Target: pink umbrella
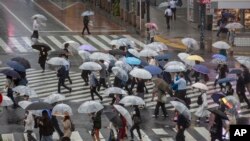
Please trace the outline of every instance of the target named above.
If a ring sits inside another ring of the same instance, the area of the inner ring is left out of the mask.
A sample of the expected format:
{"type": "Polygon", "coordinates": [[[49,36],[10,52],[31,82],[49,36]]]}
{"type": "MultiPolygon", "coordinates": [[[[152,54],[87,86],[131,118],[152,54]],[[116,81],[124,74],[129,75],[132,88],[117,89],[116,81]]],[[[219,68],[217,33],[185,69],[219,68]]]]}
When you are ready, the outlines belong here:
{"type": "Polygon", "coordinates": [[[146,28],[151,28],[149,29],[156,28],[154,29],[158,30],[158,25],[157,27],[156,23],[147,23],[145,24],[146,28]]]}

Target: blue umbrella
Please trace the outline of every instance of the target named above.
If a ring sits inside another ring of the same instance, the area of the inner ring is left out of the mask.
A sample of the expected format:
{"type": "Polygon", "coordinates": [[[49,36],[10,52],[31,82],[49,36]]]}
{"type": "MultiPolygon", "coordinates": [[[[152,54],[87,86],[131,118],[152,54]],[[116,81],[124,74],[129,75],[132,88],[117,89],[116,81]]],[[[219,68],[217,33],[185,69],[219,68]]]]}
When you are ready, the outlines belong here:
{"type": "Polygon", "coordinates": [[[167,62],[165,61],[159,61],[158,63],[160,68],[164,69],[164,67],[167,62]]]}
{"type": "Polygon", "coordinates": [[[227,59],[227,57],[223,55],[219,54],[215,54],[211,57],[214,59],[215,59],[226,61],[227,59]]]}
{"type": "Polygon", "coordinates": [[[7,76],[9,76],[13,78],[20,78],[20,76],[16,71],[8,69],[3,69],[5,70],[1,70],[0,73],[2,73],[6,75],[7,76]]]}
{"type": "Polygon", "coordinates": [[[231,74],[241,74],[242,72],[242,70],[240,69],[234,69],[229,72],[231,74]]]}
{"type": "Polygon", "coordinates": [[[162,54],[164,55],[159,55],[154,58],[159,61],[172,58],[174,56],[171,54],[162,54]]]}
{"type": "Polygon", "coordinates": [[[225,83],[233,81],[237,80],[234,78],[229,77],[231,78],[223,78],[218,80],[217,83],[225,83]]]}
{"type": "Polygon", "coordinates": [[[157,75],[162,73],[162,69],[156,66],[152,65],[147,65],[149,66],[145,66],[144,69],[148,71],[153,75],[157,75]]]}
{"type": "Polygon", "coordinates": [[[131,65],[140,65],[141,64],[141,60],[137,59],[139,58],[131,57],[127,57],[126,59],[126,63],[130,64],[131,65]]]}
{"type": "Polygon", "coordinates": [[[15,70],[22,72],[25,72],[25,67],[19,63],[15,61],[8,61],[7,64],[9,66],[15,70]]]}
{"type": "Polygon", "coordinates": [[[213,96],[211,96],[214,102],[218,104],[220,104],[219,99],[220,99],[226,96],[225,94],[218,92],[213,94],[211,95],[213,96]]]}
{"type": "Polygon", "coordinates": [[[200,65],[196,65],[193,67],[193,71],[194,70],[197,72],[204,74],[208,74],[210,72],[208,68],[206,66],[202,65],[198,64],[200,65]]]}

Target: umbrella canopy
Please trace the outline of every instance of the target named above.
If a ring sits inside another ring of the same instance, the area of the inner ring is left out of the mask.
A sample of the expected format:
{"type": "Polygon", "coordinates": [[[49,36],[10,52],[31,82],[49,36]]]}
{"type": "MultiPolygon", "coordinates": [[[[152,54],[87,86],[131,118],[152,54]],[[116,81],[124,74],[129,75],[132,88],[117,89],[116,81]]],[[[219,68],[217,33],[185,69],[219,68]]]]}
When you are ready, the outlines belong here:
{"type": "Polygon", "coordinates": [[[228,49],[232,47],[227,43],[223,41],[218,41],[214,43],[211,45],[215,48],[222,49],[228,49]]]}
{"type": "Polygon", "coordinates": [[[204,60],[201,56],[195,55],[191,55],[186,58],[188,60],[197,61],[204,62],[204,60]]]}
{"type": "Polygon", "coordinates": [[[151,49],[143,49],[143,50],[139,52],[140,57],[153,57],[158,55],[159,54],[155,51],[151,49]]]}
{"type": "Polygon", "coordinates": [[[205,90],[206,90],[207,92],[208,88],[205,84],[197,82],[198,83],[195,83],[191,86],[198,89],[205,90]]]}
{"type": "Polygon", "coordinates": [[[193,70],[195,70],[197,72],[204,74],[209,74],[210,71],[209,70],[206,66],[198,64],[199,65],[195,65],[193,68],[193,70]]]}
{"type": "Polygon", "coordinates": [[[136,46],[134,41],[131,40],[127,38],[122,38],[118,39],[118,41],[119,42],[123,44],[120,46],[129,46],[134,48],[136,46]]]}
{"type": "Polygon", "coordinates": [[[155,84],[155,88],[156,87],[160,90],[168,92],[170,91],[169,86],[166,82],[166,81],[160,78],[152,78],[152,80],[155,84]]]}
{"type": "Polygon", "coordinates": [[[211,62],[215,64],[226,64],[227,63],[226,60],[214,59],[212,59],[211,62]]]}
{"type": "Polygon", "coordinates": [[[240,104],[236,97],[234,96],[226,96],[222,98],[222,102],[226,105],[227,105],[229,109],[230,109],[234,108],[240,104]]]}
{"type": "Polygon", "coordinates": [[[83,16],[90,16],[94,15],[94,12],[92,11],[85,11],[80,15],[83,16]]]}
{"type": "Polygon", "coordinates": [[[108,88],[102,92],[106,95],[114,94],[127,95],[127,92],[122,89],[118,87],[112,87],[108,88]]]}
{"type": "Polygon", "coordinates": [[[160,8],[164,7],[168,7],[169,6],[169,2],[163,2],[159,4],[158,7],[160,8]]]}
{"type": "Polygon", "coordinates": [[[233,69],[228,73],[233,74],[241,74],[242,72],[242,70],[240,69],[233,69]]]}
{"type": "Polygon", "coordinates": [[[98,71],[102,69],[101,65],[97,64],[99,63],[93,62],[85,62],[78,68],[82,70],[83,70],[98,71]]]}
{"type": "Polygon", "coordinates": [[[94,101],[87,101],[85,102],[79,106],[78,111],[80,113],[92,113],[97,112],[103,109],[104,108],[102,104],[98,102],[94,101]]]}
{"type": "Polygon", "coordinates": [[[227,59],[227,57],[223,55],[219,54],[215,54],[211,57],[214,59],[217,59],[226,61],[227,59]]]}
{"type": "Polygon", "coordinates": [[[184,38],[181,40],[184,45],[188,48],[194,50],[198,50],[199,48],[198,42],[194,39],[192,38],[184,38]]]}
{"type": "Polygon", "coordinates": [[[215,103],[220,104],[219,100],[227,95],[224,94],[219,92],[212,94],[211,97],[215,103]]]}
{"type": "Polygon", "coordinates": [[[132,67],[130,65],[125,62],[121,61],[116,61],[115,64],[116,67],[120,67],[121,68],[127,72],[132,70],[132,67]]]}
{"type": "Polygon", "coordinates": [[[108,53],[112,55],[126,55],[126,52],[123,51],[119,49],[115,49],[111,50],[108,50],[108,53]]]}
{"type": "Polygon", "coordinates": [[[37,97],[37,95],[34,89],[33,89],[28,86],[19,85],[15,87],[12,89],[12,90],[17,93],[18,93],[22,96],[25,96],[23,95],[28,96],[31,98],[34,97],[37,97]]]}
{"type": "Polygon", "coordinates": [[[79,56],[84,60],[82,61],[90,61],[90,56],[91,54],[87,51],[83,50],[79,50],[78,52],[79,56]]]}
{"type": "Polygon", "coordinates": [[[145,45],[144,49],[145,48],[146,49],[150,49],[155,51],[158,52],[166,50],[168,50],[168,48],[164,43],[158,42],[152,42],[152,43],[145,45]]]}
{"type": "Polygon", "coordinates": [[[207,110],[216,115],[225,120],[229,120],[226,114],[223,112],[217,109],[207,109],[207,110]]]}
{"type": "Polygon", "coordinates": [[[126,105],[124,106],[138,105],[145,105],[145,103],[143,99],[137,96],[126,96],[122,98],[119,103],[126,105]]]}
{"type": "Polygon", "coordinates": [[[89,52],[93,51],[97,51],[97,49],[91,45],[87,44],[83,45],[81,45],[78,49],[80,50],[91,51],[89,52]]]}
{"type": "Polygon", "coordinates": [[[91,54],[90,57],[91,60],[94,60],[99,61],[97,60],[111,61],[111,60],[116,61],[115,57],[109,54],[104,53],[100,52],[95,52],[91,54]]]}
{"type": "Polygon", "coordinates": [[[128,52],[134,56],[135,57],[139,58],[140,57],[139,52],[135,49],[128,49],[128,52]]]}
{"type": "Polygon", "coordinates": [[[169,72],[181,72],[186,70],[186,69],[185,65],[175,64],[171,65],[167,65],[167,63],[164,67],[164,71],[169,72]]]}
{"type": "Polygon", "coordinates": [[[65,114],[72,115],[73,115],[73,113],[71,107],[68,105],[63,103],[59,103],[61,104],[58,104],[55,106],[54,107],[52,110],[52,115],[59,116],[65,116],[65,114]]]}
{"type": "Polygon", "coordinates": [[[228,23],[225,27],[225,28],[232,29],[240,29],[244,27],[241,23],[234,22],[232,23],[228,23]]]}
{"type": "Polygon", "coordinates": [[[112,71],[116,77],[117,77],[121,80],[126,81],[128,80],[128,75],[126,71],[119,67],[114,67],[113,66],[112,71]]]}
{"type": "Polygon", "coordinates": [[[149,66],[145,66],[144,69],[148,71],[153,75],[157,75],[162,73],[162,69],[156,66],[152,65],[147,65],[149,66]]]}
{"type": "Polygon", "coordinates": [[[27,69],[31,68],[30,62],[26,59],[22,57],[15,57],[10,60],[15,61],[19,63],[25,67],[25,69],[27,69]]]}
{"type": "Polygon", "coordinates": [[[178,61],[172,61],[168,62],[167,64],[165,64],[164,68],[168,66],[175,65],[185,66],[182,62],[178,61]]]}
{"type": "Polygon", "coordinates": [[[190,120],[191,120],[191,114],[188,108],[182,103],[178,101],[170,101],[170,102],[173,106],[179,113],[184,115],[184,116],[190,120]]]}
{"type": "Polygon", "coordinates": [[[229,82],[236,81],[236,79],[231,77],[227,77],[229,78],[223,78],[218,80],[217,83],[221,84],[219,83],[225,83],[229,82]]]}
{"type": "Polygon", "coordinates": [[[117,39],[113,40],[110,42],[110,45],[122,46],[126,46],[126,43],[121,40],[117,39]]]}
{"type": "Polygon", "coordinates": [[[0,103],[0,107],[9,106],[13,105],[13,101],[7,96],[2,96],[2,102],[0,103]]]}
{"type": "Polygon", "coordinates": [[[249,68],[250,68],[250,57],[244,56],[237,56],[239,57],[235,57],[235,58],[239,63],[244,65],[249,68]]]}
{"type": "Polygon", "coordinates": [[[156,23],[147,23],[146,22],[145,27],[150,29],[154,29],[158,30],[158,27],[156,23]]]}
{"type": "Polygon", "coordinates": [[[48,103],[51,104],[58,102],[64,101],[65,100],[65,96],[61,94],[57,93],[52,93],[52,94],[44,98],[43,101],[48,103]]]}
{"type": "Polygon", "coordinates": [[[33,19],[37,18],[37,19],[46,21],[47,19],[44,15],[40,14],[36,14],[31,17],[33,19]]]}
{"type": "Polygon", "coordinates": [[[152,77],[152,76],[149,71],[143,69],[137,68],[133,68],[135,69],[131,70],[129,74],[134,77],[142,79],[151,79],[152,77]]]}
{"type": "Polygon", "coordinates": [[[9,76],[13,78],[20,78],[20,76],[16,71],[8,69],[4,69],[0,71],[0,73],[2,73],[7,76],[9,76]]]}
{"type": "Polygon", "coordinates": [[[67,41],[63,43],[63,49],[65,45],[65,44],[69,44],[69,47],[73,48],[77,50],[80,46],[80,44],[78,42],[70,40],[71,41],[67,41]]]}
{"type": "Polygon", "coordinates": [[[28,105],[29,105],[33,102],[27,101],[20,101],[19,103],[18,101],[18,105],[23,109],[26,109],[28,105]]]}
{"type": "Polygon", "coordinates": [[[61,65],[65,66],[63,65],[69,65],[69,62],[65,59],[61,57],[54,57],[50,58],[47,62],[48,64],[58,66],[63,66],[61,65]]]}
{"type": "Polygon", "coordinates": [[[7,61],[6,65],[7,63],[7,65],[15,70],[22,72],[25,72],[26,71],[24,66],[18,62],[16,61],[7,61]]]}
{"type": "Polygon", "coordinates": [[[137,58],[133,57],[126,57],[126,63],[130,64],[131,65],[140,65],[141,64],[141,60],[137,58]]]}
{"type": "Polygon", "coordinates": [[[191,60],[187,60],[187,56],[188,57],[191,55],[184,52],[181,53],[177,53],[179,54],[177,55],[180,59],[181,60],[186,64],[192,66],[196,65],[195,64],[195,61],[191,60]]]}
{"type": "Polygon", "coordinates": [[[186,102],[179,98],[175,97],[169,97],[168,100],[171,101],[177,101],[183,103],[185,106],[186,104],[186,102]]]}
{"type": "Polygon", "coordinates": [[[40,51],[42,50],[42,48],[46,51],[50,51],[51,49],[48,44],[42,43],[36,43],[32,45],[32,48],[40,51]]]}
{"type": "Polygon", "coordinates": [[[157,61],[168,60],[174,56],[171,54],[162,54],[164,55],[159,55],[155,56],[155,58],[157,61]]]}
{"type": "Polygon", "coordinates": [[[112,122],[116,127],[121,128],[122,126],[122,121],[117,112],[111,111],[105,111],[104,113],[110,122],[112,122]]]}
{"type": "Polygon", "coordinates": [[[130,125],[132,126],[132,119],[130,113],[123,107],[119,105],[114,105],[114,107],[126,120],[129,124],[130,125]]]}
{"type": "Polygon", "coordinates": [[[43,102],[35,102],[31,103],[31,104],[27,106],[25,110],[37,110],[48,109],[52,109],[53,108],[49,103],[43,102]]]}

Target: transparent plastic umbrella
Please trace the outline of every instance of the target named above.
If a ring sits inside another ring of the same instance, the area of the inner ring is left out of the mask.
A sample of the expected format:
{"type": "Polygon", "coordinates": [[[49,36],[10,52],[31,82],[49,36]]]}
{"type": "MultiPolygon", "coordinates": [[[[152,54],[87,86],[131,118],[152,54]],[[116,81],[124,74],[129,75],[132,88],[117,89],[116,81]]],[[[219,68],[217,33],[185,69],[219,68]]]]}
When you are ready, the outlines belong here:
{"type": "Polygon", "coordinates": [[[79,106],[78,111],[80,113],[92,113],[97,112],[103,109],[104,108],[102,104],[100,102],[94,101],[87,101],[85,102],[79,106]]]}
{"type": "Polygon", "coordinates": [[[61,94],[57,93],[52,93],[52,94],[44,98],[43,101],[48,103],[51,104],[58,102],[64,101],[65,100],[65,96],[61,94]]]}
{"type": "Polygon", "coordinates": [[[192,87],[203,90],[208,90],[208,88],[205,84],[198,82],[193,84],[192,83],[192,87]]]}
{"type": "Polygon", "coordinates": [[[158,55],[159,54],[155,51],[151,49],[143,49],[143,50],[139,52],[140,57],[153,57],[158,55]]]}
{"type": "Polygon", "coordinates": [[[184,38],[181,40],[184,45],[188,48],[194,50],[198,50],[199,48],[198,42],[194,39],[192,38],[184,38]]]}
{"type": "Polygon", "coordinates": [[[223,41],[218,41],[214,43],[211,45],[215,48],[222,49],[228,49],[232,47],[227,43],[223,41]]]}
{"type": "Polygon", "coordinates": [[[126,71],[119,67],[114,67],[113,66],[112,71],[116,77],[117,77],[121,80],[126,81],[128,80],[128,75],[126,71]]]}
{"type": "Polygon", "coordinates": [[[31,97],[29,98],[36,97],[38,96],[35,91],[35,90],[31,88],[28,86],[19,85],[19,86],[14,87],[12,90],[17,93],[21,95],[21,96],[25,96],[24,95],[31,97]]]}
{"type": "Polygon", "coordinates": [[[235,22],[231,23],[228,23],[225,27],[225,28],[232,29],[242,29],[244,26],[240,23],[235,22]]]}
{"type": "Polygon", "coordinates": [[[90,16],[94,15],[94,12],[92,11],[85,11],[80,15],[83,16],[90,16]]]}
{"type": "Polygon", "coordinates": [[[44,15],[40,14],[36,14],[34,15],[30,18],[35,19],[36,18],[40,20],[46,21],[47,19],[44,15]]]}
{"type": "Polygon", "coordinates": [[[83,50],[79,50],[78,52],[79,56],[84,60],[82,61],[90,61],[90,56],[91,54],[87,51],[83,50]]]}
{"type": "Polygon", "coordinates": [[[52,115],[58,116],[62,116],[66,115],[64,114],[73,115],[72,109],[69,105],[62,103],[58,104],[57,105],[53,107],[52,111],[52,115]]]}
{"type": "Polygon", "coordinates": [[[132,70],[132,67],[130,65],[125,62],[121,61],[116,61],[115,64],[116,67],[120,67],[121,68],[127,72],[132,70]]]}
{"type": "Polygon", "coordinates": [[[102,69],[101,65],[97,64],[99,63],[93,62],[84,62],[79,68],[79,69],[84,70],[97,71],[102,69]]]}
{"type": "Polygon", "coordinates": [[[166,50],[168,50],[168,48],[164,43],[158,42],[152,42],[152,43],[145,45],[146,50],[147,49],[150,49],[155,51],[158,52],[166,50]]]}
{"type": "Polygon", "coordinates": [[[62,65],[69,65],[69,62],[65,59],[61,57],[54,57],[50,58],[47,62],[48,64],[53,65],[59,66],[62,65]]]}
{"type": "Polygon", "coordinates": [[[140,57],[139,52],[135,49],[128,49],[128,52],[134,56],[138,58],[140,57]]]}
{"type": "Polygon", "coordinates": [[[27,101],[20,101],[19,103],[18,101],[18,105],[23,109],[26,109],[28,105],[29,105],[33,102],[27,101]]]}
{"type": "Polygon", "coordinates": [[[106,89],[102,92],[106,95],[115,94],[127,95],[127,92],[124,90],[118,87],[111,87],[106,89]]]}
{"type": "Polygon", "coordinates": [[[129,124],[131,127],[132,125],[132,119],[130,113],[123,107],[119,105],[114,105],[114,107],[126,120],[129,124]]]}
{"type": "Polygon", "coordinates": [[[9,106],[13,105],[14,104],[12,100],[8,97],[6,96],[2,96],[2,102],[0,103],[0,107],[9,106]]]}
{"type": "Polygon", "coordinates": [[[170,102],[176,110],[182,114],[187,118],[190,120],[191,120],[191,114],[189,110],[182,102],[176,101],[170,101],[170,102]]]}
{"type": "Polygon", "coordinates": [[[151,79],[152,77],[151,73],[148,71],[143,69],[137,68],[133,68],[135,69],[131,70],[129,74],[134,77],[142,79],[151,79]]]}
{"type": "Polygon", "coordinates": [[[137,96],[126,96],[122,98],[119,103],[126,105],[124,106],[138,105],[145,105],[145,103],[143,99],[137,96]]]}

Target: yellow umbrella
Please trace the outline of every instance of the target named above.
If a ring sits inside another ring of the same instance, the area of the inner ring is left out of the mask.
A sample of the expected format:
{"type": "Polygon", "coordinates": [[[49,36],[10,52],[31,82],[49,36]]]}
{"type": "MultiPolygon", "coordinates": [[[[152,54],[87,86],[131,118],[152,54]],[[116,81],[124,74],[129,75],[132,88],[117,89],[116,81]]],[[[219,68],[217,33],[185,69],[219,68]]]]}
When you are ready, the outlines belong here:
{"type": "Polygon", "coordinates": [[[201,56],[195,55],[191,55],[189,56],[185,59],[190,60],[197,61],[204,62],[204,60],[201,56]]]}

